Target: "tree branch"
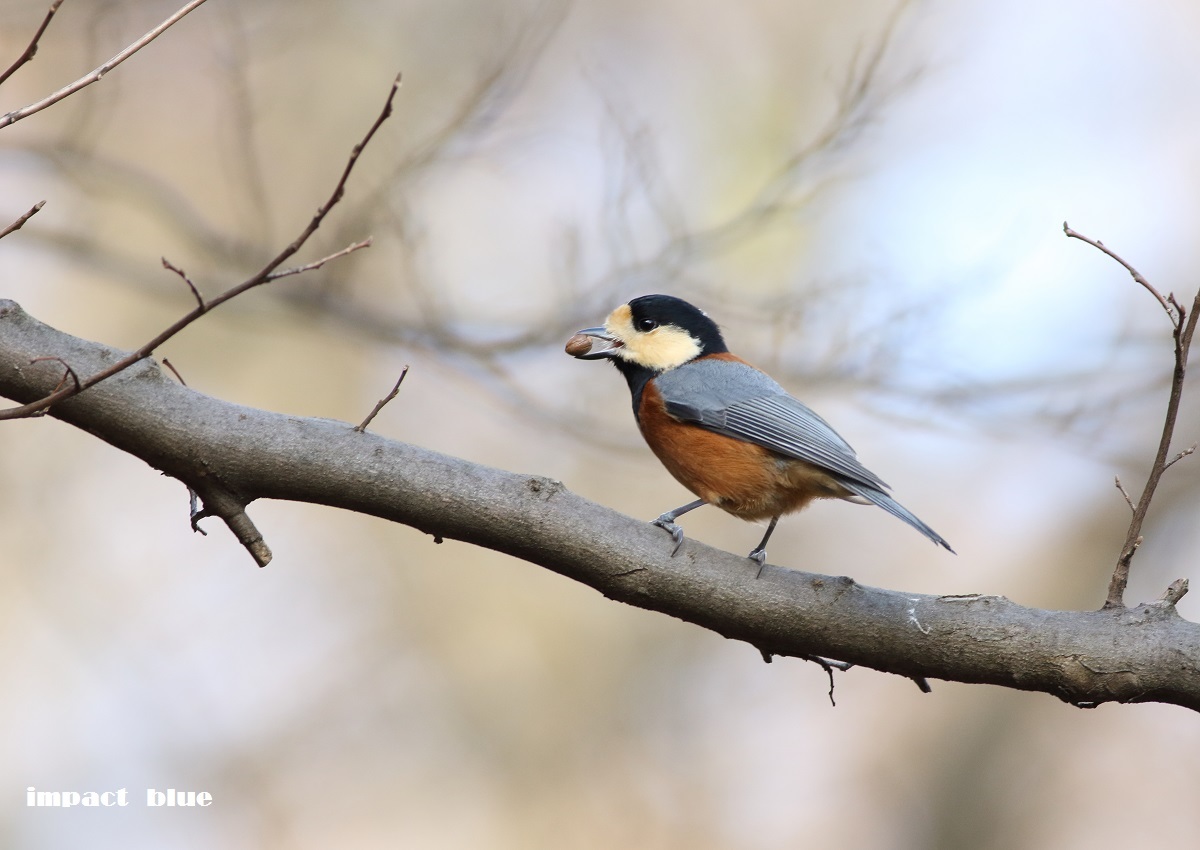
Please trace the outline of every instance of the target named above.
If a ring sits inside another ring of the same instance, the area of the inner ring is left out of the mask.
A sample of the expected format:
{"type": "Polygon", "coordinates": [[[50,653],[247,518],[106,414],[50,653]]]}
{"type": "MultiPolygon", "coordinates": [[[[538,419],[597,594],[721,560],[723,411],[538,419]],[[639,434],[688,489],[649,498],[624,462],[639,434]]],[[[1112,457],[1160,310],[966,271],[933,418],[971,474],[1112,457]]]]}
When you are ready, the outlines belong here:
{"type": "Polygon", "coordinates": [[[251,289],[276,279],[318,268],[328,262],[370,245],[370,239],[355,243],[335,253],[301,267],[276,271],[279,266],[300,250],[320,226],[330,211],[342,198],[349,178],[362,152],[384,122],[392,113],[393,103],[402,78],[398,75],[393,82],[382,110],[361,140],[353,148],[340,177],[328,199],[318,209],[301,234],[253,276],[206,302],[183,271],[163,258],[163,266],[185,279],[198,303],[196,307],[135,351],[75,384],[62,387],[41,398],[20,406],[0,411],[0,420],[23,418],[41,413],[57,403],[111,377],[152,354],[158,347],[211,310],[251,289]]]}
{"type": "Polygon", "coordinates": [[[45,203],[44,200],[36,203],[32,208],[22,215],[11,224],[0,231],[0,239],[1,239],[16,231],[21,229],[25,223],[42,209],[45,203]]]}
{"type": "Polygon", "coordinates": [[[1171,292],[1166,298],[1153,286],[1128,262],[1101,242],[1080,234],[1064,222],[1063,229],[1068,238],[1078,239],[1096,248],[1120,264],[1136,282],[1152,294],[1166,313],[1172,324],[1174,344],[1174,367],[1169,398],[1159,445],[1142,494],[1136,505],[1132,504],[1128,494],[1118,480],[1117,485],[1133,510],[1133,516],[1110,582],[1104,608],[1115,609],[1124,607],[1124,594],[1127,587],[1132,559],[1143,542],[1142,529],[1152,499],[1162,476],[1171,465],[1194,452],[1195,446],[1180,452],[1174,457],[1169,457],[1174,430],[1178,417],[1190,348],[1200,311],[1200,291],[1195,298],[1189,315],[1171,292]]]}
{"type": "MultiPolygon", "coordinates": [[[[1179,617],[1173,604],[1183,589],[1175,586],[1159,601],[1135,607],[1084,612],[1033,610],[994,596],[935,596],[869,588],[850,579],[769,567],[757,582],[753,563],[691,540],[677,559],[660,530],[579,497],[550,479],[498,470],[355,430],[348,424],[261,411],[207,397],[171,380],[149,359],[53,407],[49,414],[84,430],[198,490],[217,482],[241,506],[260,498],[295,500],[343,508],[405,524],[428,534],[490,548],[536,564],[590,586],[614,600],[669,614],[754,646],[764,654],[834,659],[919,680],[936,678],[1041,691],[1082,707],[1110,701],[1172,703],[1200,711],[1200,627],[1179,617]]],[[[87,371],[121,358],[122,352],[64,334],[34,320],[12,301],[0,301],[0,393],[19,401],[44,396],[61,378],[61,369],[29,364],[29,359],[49,352],[87,371]]]]}
{"type": "Polygon", "coordinates": [[[0,128],[3,128],[51,106],[82,89],[98,81],[106,74],[136,53],[192,11],[201,5],[207,0],[192,0],[161,23],[107,61],[84,76],[37,102],[0,116],[0,128]]]}
{"type": "Polygon", "coordinates": [[[358,432],[364,432],[372,421],[384,407],[398,396],[402,384],[409,370],[409,366],[405,365],[397,381],[390,392],[383,398],[378,401],[372,410],[360,424],[354,427],[354,430],[358,432]]]}
{"type": "Polygon", "coordinates": [[[53,0],[43,20],[25,50],[0,76],[0,86],[6,81],[21,67],[32,60],[36,54],[41,37],[45,32],[63,0],[53,0]]]}

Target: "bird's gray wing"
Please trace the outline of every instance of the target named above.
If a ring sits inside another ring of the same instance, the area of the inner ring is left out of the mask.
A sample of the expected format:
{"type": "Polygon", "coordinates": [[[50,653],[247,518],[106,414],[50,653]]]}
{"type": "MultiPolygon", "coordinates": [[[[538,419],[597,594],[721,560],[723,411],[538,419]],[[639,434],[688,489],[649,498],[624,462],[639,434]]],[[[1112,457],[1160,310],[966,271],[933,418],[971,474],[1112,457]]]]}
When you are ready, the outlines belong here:
{"type": "Polygon", "coordinates": [[[670,416],[727,436],[763,446],[782,455],[810,463],[831,473],[851,493],[876,505],[917,529],[935,543],[953,552],[948,543],[929,526],[897,502],[887,493],[888,485],[859,462],[852,447],[815,412],[791,396],[769,376],[745,364],[717,359],[700,359],[663,373],[654,379],[670,416]]]}
{"type": "Polygon", "coordinates": [[[888,486],[858,461],[852,447],[815,412],[786,393],[780,385],[760,371],[743,363],[713,359],[701,359],[656,376],[655,384],[662,396],[668,413],[679,420],[693,423],[720,434],[763,446],[782,455],[808,462],[833,473],[848,484],[860,484],[872,489],[884,490],[888,486]]]}

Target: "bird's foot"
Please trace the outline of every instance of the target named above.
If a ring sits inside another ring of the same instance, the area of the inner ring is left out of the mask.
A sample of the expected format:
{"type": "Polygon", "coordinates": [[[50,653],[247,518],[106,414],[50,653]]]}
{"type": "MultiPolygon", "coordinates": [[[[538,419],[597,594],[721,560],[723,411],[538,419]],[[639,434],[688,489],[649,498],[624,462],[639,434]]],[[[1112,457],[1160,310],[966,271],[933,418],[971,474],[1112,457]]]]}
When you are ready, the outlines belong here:
{"type": "Polygon", "coordinates": [[[766,555],[765,548],[759,547],[749,553],[748,558],[754,561],[758,564],[759,568],[755,579],[760,578],[765,565],[766,555]]]}
{"type": "Polygon", "coordinates": [[[675,517],[669,512],[660,516],[650,523],[667,531],[672,537],[675,543],[671,553],[671,557],[675,556],[681,547],[684,539],[684,534],[682,528],[674,522],[675,517]]]}

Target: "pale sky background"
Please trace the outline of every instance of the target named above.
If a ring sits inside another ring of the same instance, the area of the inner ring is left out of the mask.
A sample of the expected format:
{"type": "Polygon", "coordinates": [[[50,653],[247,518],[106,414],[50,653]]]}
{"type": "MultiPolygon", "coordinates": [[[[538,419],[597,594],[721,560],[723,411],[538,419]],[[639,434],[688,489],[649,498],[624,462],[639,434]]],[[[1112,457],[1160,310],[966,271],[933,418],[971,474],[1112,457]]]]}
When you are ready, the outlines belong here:
{"type": "MultiPolygon", "coordinates": [[[[212,0],[158,42],[82,94],[0,133],[0,222],[46,198],[46,209],[0,245],[1,294],[69,333],[133,348],[191,307],[188,293],[158,263],[165,254],[210,294],[238,282],[293,238],[331,188],[350,148],[377,114],[394,73],[406,74],[394,116],[369,149],[342,205],[299,261],[373,234],[375,247],[308,278],[250,294],[192,328],[162,351],[199,391],[257,407],[357,422],[409,364],[402,394],[373,425],[381,434],[491,465],[552,476],[587,497],[646,520],[690,499],[640,444],[619,375],[561,354],[565,337],[633,295],[662,290],[696,301],[724,325],[730,343],[823,413],[909,506],[956,546],[951,557],[880,511],[826,503],[780,523],[771,562],[919,593],[996,593],[1037,608],[1097,608],[1129,518],[1112,476],[1139,490],[1160,429],[1171,350],[1166,317],[1117,265],[1061,233],[1062,221],[1112,246],[1162,289],[1190,302],[1197,280],[1200,7],[1184,2],[914,2],[898,16],[865,125],[842,146],[806,159],[769,214],[717,241],[699,238],[735,217],[829,121],[854,56],[869,56],[895,6],[887,2],[433,2],[321,4],[212,0]],[[508,71],[467,132],[430,144],[496,63],[508,71]],[[489,361],[437,341],[502,344],[525,334],[532,342],[489,361]],[[554,401],[531,406],[532,385],[552,388],[554,401]]],[[[860,669],[838,677],[834,709],[820,669],[786,658],[764,666],[756,651],[668,618],[629,608],[533,566],[367,518],[291,503],[250,506],[276,557],[259,571],[220,525],[193,536],[183,487],[61,423],[37,420],[2,423],[0,508],[0,845],[19,848],[613,848],[1066,848],[1188,845],[1198,828],[1197,724],[1183,709],[1155,705],[1076,710],[1046,696],[939,682],[924,696],[909,681],[860,669]],[[127,810],[26,810],[26,788],[131,791],[127,810]],[[216,802],[206,810],[151,811],[140,805],[147,787],[209,790],[216,802]]],[[[91,69],[174,10],[172,3],[66,0],[33,63],[0,89],[0,112],[27,104],[91,69]]],[[[1128,601],[1155,599],[1174,578],[1196,576],[1198,467],[1190,460],[1170,470],[1136,561],[1128,601]]],[[[686,517],[687,535],[733,551],[749,551],[762,531],[708,508],[686,517]]],[[[1,0],[0,67],[22,50],[45,4],[1,0]]],[[[1196,404],[1185,403],[1178,447],[1200,440],[1196,404]]]]}

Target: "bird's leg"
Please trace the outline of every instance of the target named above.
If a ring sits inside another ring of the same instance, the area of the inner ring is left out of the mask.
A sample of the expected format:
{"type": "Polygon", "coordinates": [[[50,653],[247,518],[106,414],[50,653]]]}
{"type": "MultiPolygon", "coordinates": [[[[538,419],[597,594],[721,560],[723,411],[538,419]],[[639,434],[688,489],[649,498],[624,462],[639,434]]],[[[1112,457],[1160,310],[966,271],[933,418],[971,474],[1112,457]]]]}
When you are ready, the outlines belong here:
{"type": "Polygon", "coordinates": [[[664,529],[670,533],[675,543],[670,557],[675,556],[682,545],[684,538],[683,530],[674,522],[678,517],[684,514],[707,504],[705,500],[699,499],[690,503],[663,514],[653,521],[652,524],[664,529]]]}
{"type": "Polygon", "coordinates": [[[756,578],[760,577],[765,563],[766,555],[765,547],[775,528],[780,517],[777,515],[771,519],[764,536],[756,548],[749,553],[748,557],[758,563],[759,569],[756,578]]]}

